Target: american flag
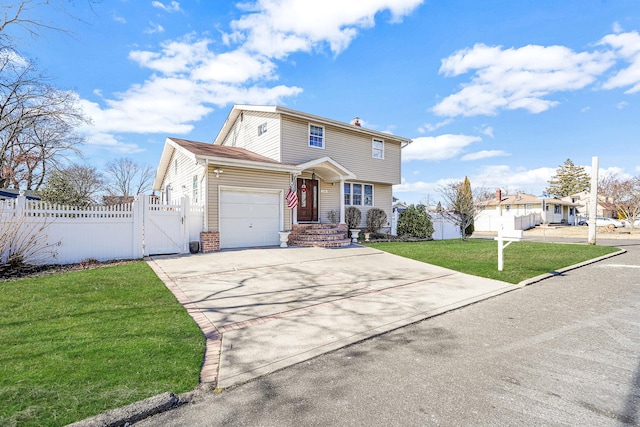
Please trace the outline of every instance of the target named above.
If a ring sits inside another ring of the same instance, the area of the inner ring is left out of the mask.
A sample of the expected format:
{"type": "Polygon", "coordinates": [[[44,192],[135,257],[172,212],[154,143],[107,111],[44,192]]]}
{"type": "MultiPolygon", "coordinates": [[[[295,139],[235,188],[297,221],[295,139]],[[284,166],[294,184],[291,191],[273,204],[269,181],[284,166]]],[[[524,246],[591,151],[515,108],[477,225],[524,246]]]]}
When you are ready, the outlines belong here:
{"type": "Polygon", "coordinates": [[[296,191],[293,188],[293,184],[289,189],[287,193],[286,198],[287,204],[289,209],[293,209],[297,207],[298,203],[298,199],[296,191]]]}

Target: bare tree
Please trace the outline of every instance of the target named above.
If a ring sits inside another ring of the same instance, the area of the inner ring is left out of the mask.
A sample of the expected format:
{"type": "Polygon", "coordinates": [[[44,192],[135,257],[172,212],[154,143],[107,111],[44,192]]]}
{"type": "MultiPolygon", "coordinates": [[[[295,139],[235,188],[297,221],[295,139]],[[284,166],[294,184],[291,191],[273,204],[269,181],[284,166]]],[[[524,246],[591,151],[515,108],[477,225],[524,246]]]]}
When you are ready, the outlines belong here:
{"type": "MultiPolygon", "coordinates": [[[[0,4],[0,44],[4,45],[8,45],[12,44],[12,37],[6,33],[8,28],[19,27],[26,31],[31,37],[36,38],[45,30],[50,30],[62,32],[67,32],[53,22],[45,21],[41,19],[37,19],[33,11],[47,8],[50,11],[54,11],[76,20],[78,19],[68,12],[66,6],[68,4],[73,5],[73,0],[19,0],[21,1],[8,2],[8,4],[0,4]]],[[[87,0],[90,6],[100,0],[87,0]]]]}
{"type": "Polygon", "coordinates": [[[106,164],[105,172],[109,179],[110,183],[105,200],[106,204],[129,202],[138,194],[142,194],[150,189],[152,183],[155,175],[154,169],[148,166],[143,166],[128,158],[119,158],[106,164]]]}
{"type": "Polygon", "coordinates": [[[44,181],[47,172],[52,165],[59,164],[66,155],[79,152],[78,146],[84,139],[74,131],[75,127],[88,122],[77,105],[77,96],[72,92],[55,89],[48,84],[45,77],[37,73],[33,65],[9,49],[0,50],[0,188],[23,188],[31,190],[38,190],[44,181]]]}
{"type": "Polygon", "coordinates": [[[625,178],[615,176],[607,176],[602,179],[599,184],[599,195],[603,197],[605,202],[611,204],[620,217],[626,220],[633,229],[636,225],[636,221],[640,220],[640,176],[625,178]]]}

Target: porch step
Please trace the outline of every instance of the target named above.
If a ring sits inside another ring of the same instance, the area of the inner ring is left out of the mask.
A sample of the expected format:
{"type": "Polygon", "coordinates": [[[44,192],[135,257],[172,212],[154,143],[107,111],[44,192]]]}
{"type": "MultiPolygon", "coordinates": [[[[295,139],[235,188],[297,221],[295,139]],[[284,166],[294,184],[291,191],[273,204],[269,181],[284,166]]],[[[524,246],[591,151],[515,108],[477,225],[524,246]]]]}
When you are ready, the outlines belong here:
{"type": "Polygon", "coordinates": [[[324,224],[297,224],[292,226],[292,230],[289,241],[289,244],[293,246],[312,247],[345,247],[350,245],[351,241],[348,236],[346,225],[324,224]]]}

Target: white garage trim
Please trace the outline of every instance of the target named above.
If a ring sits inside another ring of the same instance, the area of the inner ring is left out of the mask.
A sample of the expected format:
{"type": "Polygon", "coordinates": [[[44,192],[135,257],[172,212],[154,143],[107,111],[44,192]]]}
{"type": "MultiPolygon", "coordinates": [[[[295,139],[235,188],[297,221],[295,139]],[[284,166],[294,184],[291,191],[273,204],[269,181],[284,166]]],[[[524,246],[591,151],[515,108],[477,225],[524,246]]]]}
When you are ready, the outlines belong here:
{"type": "Polygon", "coordinates": [[[284,214],[284,190],[247,187],[227,186],[219,186],[218,191],[218,218],[220,237],[220,249],[243,247],[262,246],[279,245],[279,236],[278,232],[283,230],[284,214]]]}

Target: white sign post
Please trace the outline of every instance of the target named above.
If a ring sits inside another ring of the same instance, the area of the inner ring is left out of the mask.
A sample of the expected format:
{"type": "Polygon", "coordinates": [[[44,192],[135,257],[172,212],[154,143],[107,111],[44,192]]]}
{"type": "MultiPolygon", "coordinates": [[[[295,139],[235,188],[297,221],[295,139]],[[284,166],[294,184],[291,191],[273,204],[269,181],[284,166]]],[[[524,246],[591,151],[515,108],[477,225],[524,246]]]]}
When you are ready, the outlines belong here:
{"type": "Polygon", "coordinates": [[[504,262],[503,258],[504,248],[508,247],[512,242],[516,242],[521,240],[523,234],[522,230],[513,230],[505,232],[506,231],[502,230],[498,231],[498,236],[493,239],[498,241],[498,270],[503,272],[504,262]]]}

